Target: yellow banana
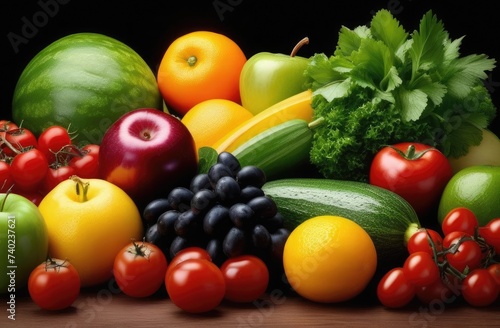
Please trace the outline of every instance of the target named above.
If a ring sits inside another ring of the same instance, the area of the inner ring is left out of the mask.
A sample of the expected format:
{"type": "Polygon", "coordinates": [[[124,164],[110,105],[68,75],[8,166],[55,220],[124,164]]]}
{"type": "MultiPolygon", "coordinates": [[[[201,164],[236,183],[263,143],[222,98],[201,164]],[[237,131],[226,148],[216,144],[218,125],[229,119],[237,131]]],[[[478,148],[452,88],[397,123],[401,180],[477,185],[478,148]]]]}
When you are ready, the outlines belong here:
{"type": "Polygon", "coordinates": [[[285,99],[269,107],[236,127],[211,146],[219,153],[226,151],[231,152],[245,142],[263,131],[292,119],[302,119],[308,122],[312,121],[313,117],[312,98],[312,90],[307,90],[285,99]]]}

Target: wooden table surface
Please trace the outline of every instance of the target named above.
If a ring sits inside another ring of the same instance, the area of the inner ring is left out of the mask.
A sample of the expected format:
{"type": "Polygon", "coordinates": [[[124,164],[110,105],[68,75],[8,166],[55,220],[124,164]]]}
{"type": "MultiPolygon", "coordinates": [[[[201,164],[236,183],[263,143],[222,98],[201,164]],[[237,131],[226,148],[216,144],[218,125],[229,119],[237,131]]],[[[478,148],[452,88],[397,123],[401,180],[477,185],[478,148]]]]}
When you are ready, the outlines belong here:
{"type": "Polygon", "coordinates": [[[230,327],[234,328],[245,327],[420,327],[500,327],[500,301],[486,308],[475,308],[458,301],[451,304],[438,300],[429,307],[416,302],[400,310],[390,310],[380,306],[373,295],[362,295],[351,301],[340,304],[321,304],[310,302],[292,293],[277,288],[270,291],[257,302],[250,304],[235,304],[224,302],[215,310],[204,314],[188,314],[177,308],[166,296],[161,294],[145,299],[135,299],[128,297],[115,288],[112,283],[98,288],[84,289],[72,307],[61,312],[50,312],[42,310],[25,294],[16,295],[15,321],[9,320],[6,302],[4,296],[1,303],[4,308],[1,312],[0,327],[64,327],[68,328],[85,327],[205,327],[230,327]]]}

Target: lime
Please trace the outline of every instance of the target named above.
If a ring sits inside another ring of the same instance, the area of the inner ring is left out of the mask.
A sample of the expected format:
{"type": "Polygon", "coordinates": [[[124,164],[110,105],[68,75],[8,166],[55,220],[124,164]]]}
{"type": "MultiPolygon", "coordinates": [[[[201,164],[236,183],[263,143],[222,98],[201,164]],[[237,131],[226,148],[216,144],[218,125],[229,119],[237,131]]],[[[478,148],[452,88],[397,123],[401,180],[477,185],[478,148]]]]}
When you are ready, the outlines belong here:
{"type": "Polygon", "coordinates": [[[446,186],[441,197],[438,212],[438,220],[440,224],[448,212],[457,207],[465,207],[473,211],[477,218],[480,226],[484,226],[491,220],[500,216],[500,166],[484,165],[475,165],[463,169],[456,173],[450,180],[446,186]]]}

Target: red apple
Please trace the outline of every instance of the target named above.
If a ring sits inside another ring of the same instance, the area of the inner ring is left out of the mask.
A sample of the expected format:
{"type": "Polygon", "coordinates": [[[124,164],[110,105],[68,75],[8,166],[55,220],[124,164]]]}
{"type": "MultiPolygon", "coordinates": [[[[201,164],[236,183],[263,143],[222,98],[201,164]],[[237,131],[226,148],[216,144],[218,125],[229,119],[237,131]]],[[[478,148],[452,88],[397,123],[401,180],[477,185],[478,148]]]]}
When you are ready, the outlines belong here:
{"type": "Polygon", "coordinates": [[[105,133],[100,145],[99,158],[99,171],[100,177],[120,187],[136,202],[139,207],[146,205],[150,201],[159,197],[165,197],[172,188],[181,185],[187,185],[197,171],[197,155],[194,140],[187,128],[175,117],[158,109],[148,108],[140,108],[125,114],[112,124],[105,133]]]}

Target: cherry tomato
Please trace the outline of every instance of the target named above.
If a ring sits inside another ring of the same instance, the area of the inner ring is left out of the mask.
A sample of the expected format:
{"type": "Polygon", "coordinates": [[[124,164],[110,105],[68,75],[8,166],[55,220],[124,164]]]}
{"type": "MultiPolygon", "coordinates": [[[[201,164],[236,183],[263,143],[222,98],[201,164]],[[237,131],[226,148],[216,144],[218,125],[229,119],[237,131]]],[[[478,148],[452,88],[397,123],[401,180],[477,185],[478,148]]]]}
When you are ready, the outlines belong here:
{"type": "Polygon", "coordinates": [[[431,241],[434,245],[436,252],[440,252],[442,249],[443,238],[438,232],[432,229],[426,229],[421,229],[414,233],[409,239],[407,243],[407,249],[410,254],[415,252],[422,251],[429,253],[430,255],[434,255],[434,252],[431,246],[431,241]]]}
{"type": "MultiPolygon", "coordinates": [[[[25,148],[37,148],[37,139],[35,135],[29,130],[25,128],[17,128],[9,130],[5,134],[5,142],[8,143],[17,150],[21,150],[25,148]]],[[[9,156],[15,156],[15,151],[8,146],[4,146],[4,152],[9,156]]]]}
{"type": "Polygon", "coordinates": [[[0,192],[5,193],[13,184],[14,183],[10,172],[10,164],[3,160],[0,160],[0,192]]]}
{"type": "Polygon", "coordinates": [[[23,190],[30,191],[37,188],[38,184],[42,182],[48,169],[48,161],[41,151],[35,148],[31,149],[16,155],[11,162],[11,168],[10,172],[16,188],[23,190]]]}
{"type": "Polygon", "coordinates": [[[40,307],[47,310],[61,310],[70,307],[79,296],[81,284],[79,275],[75,267],[67,261],[56,259],[48,259],[36,267],[31,273],[28,280],[28,291],[33,301],[40,307]]]}
{"type": "Polygon", "coordinates": [[[258,257],[251,255],[241,255],[241,256],[229,258],[222,264],[220,269],[224,277],[226,285],[225,299],[235,302],[251,302],[259,298],[266,291],[269,281],[269,272],[265,263],[258,257]]]}
{"type": "Polygon", "coordinates": [[[212,260],[207,250],[200,247],[193,246],[191,247],[187,247],[179,251],[171,260],[167,269],[166,276],[167,277],[175,266],[184,261],[190,259],[204,259],[209,261],[213,261],[212,260]]]}
{"type": "Polygon", "coordinates": [[[18,129],[19,127],[17,124],[8,120],[0,120],[0,138],[4,138],[6,136],[6,132],[10,131],[11,130],[18,129]]]}
{"type": "Polygon", "coordinates": [[[89,144],[81,147],[82,156],[75,156],[69,161],[69,165],[75,168],[77,175],[82,178],[88,179],[95,178],[99,178],[99,145],[93,144],[89,144]]]}
{"type": "Polygon", "coordinates": [[[200,313],[207,312],[214,309],[220,304],[224,297],[225,293],[225,280],[221,271],[213,262],[203,259],[188,259],[176,265],[170,273],[165,279],[166,290],[172,302],[178,307],[186,312],[195,313],[200,313]]]}
{"type": "Polygon", "coordinates": [[[462,293],[463,297],[468,304],[479,307],[491,305],[492,303],[496,301],[499,295],[499,286],[488,270],[483,268],[479,268],[470,272],[462,282],[462,293]]]}
{"type": "Polygon", "coordinates": [[[500,289],[500,263],[492,263],[494,264],[490,264],[487,268],[489,272],[492,276],[496,282],[500,289]]]}
{"type": "Polygon", "coordinates": [[[380,302],[385,306],[389,308],[400,308],[405,306],[413,300],[416,294],[415,286],[410,283],[409,282],[405,275],[402,267],[396,267],[386,273],[379,282],[377,289],[377,296],[380,302]]]}
{"type": "Polygon", "coordinates": [[[49,167],[47,171],[44,179],[42,188],[45,193],[49,192],[51,190],[61,182],[65,180],[68,180],[71,176],[76,174],[75,168],[68,165],[63,166],[55,167],[49,167]]]}
{"type": "Polygon", "coordinates": [[[49,162],[49,163],[53,163],[55,160],[55,153],[59,151],[63,147],[72,144],[71,138],[67,129],[61,126],[53,125],[42,131],[38,138],[38,149],[45,155],[49,162]]]}
{"type": "Polygon", "coordinates": [[[467,268],[471,270],[481,267],[482,253],[481,248],[477,241],[473,240],[471,236],[464,232],[454,231],[444,237],[443,241],[443,245],[447,250],[445,257],[449,264],[462,273],[467,268]]]}
{"type": "Polygon", "coordinates": [[[418,287],[416,287],[416,296],[419,301],[427,305],[433,302],[439,301],[443,302],[447,304],[452,303],[460,295],[460,291],[459,286],[451,287],[446,284],[442,279],[438,279],[433,283],[429,285],[418,287]]]}
{"type": "Polygon", "coordinates": [[[403,265],[403,271],[407,281],[417,287],[427,286],[432,284],[436,281],[440,279],[440,271],[432,256],[427,252],[415,252],[409,255],[405,261],[403,265]]]}
{"type": "Polygon", "coordinates": [[[478,221],[474,213],[470,209],[463,207],[459,207],[453,209],[447,214],[443,220],[441,225],[444,236],[454,231],[460,231],[465,232],[473,237],[479,225],[478,221]]]}
{"type": "Polygon", "coordinates": [[[430,146],[419,143],[408,143],[404,142],[382,148],[374,157],[370,167],[369,180],[370,184],[378,186],[392,191],[404,198],[411,204],[419,216],[426,214],[434,207],[439,200],[442,192],[447,183],[451,178],[453,174],[451,166],[447,158],[438,150],[430,146]]]}
{"type": "Polygon", "coordinates": [[[118,286],[126,295],[133,297],[145,297],[153,295],[161,287],[164,282],[165,273],[167,269],[167,260],[160,248],[153,244],[144,242],[132,242],[127,245],[116,255],[113,266],[113,273],[118,286]]]}
{"type": "Polygon", "coordinates": [[[496,218],[491,220],[483,227],[480,227],[479,232],[479,233],[484,239],[486,243],[494,248],[496,253],[500,255],[500,218],[496,218]]]}

